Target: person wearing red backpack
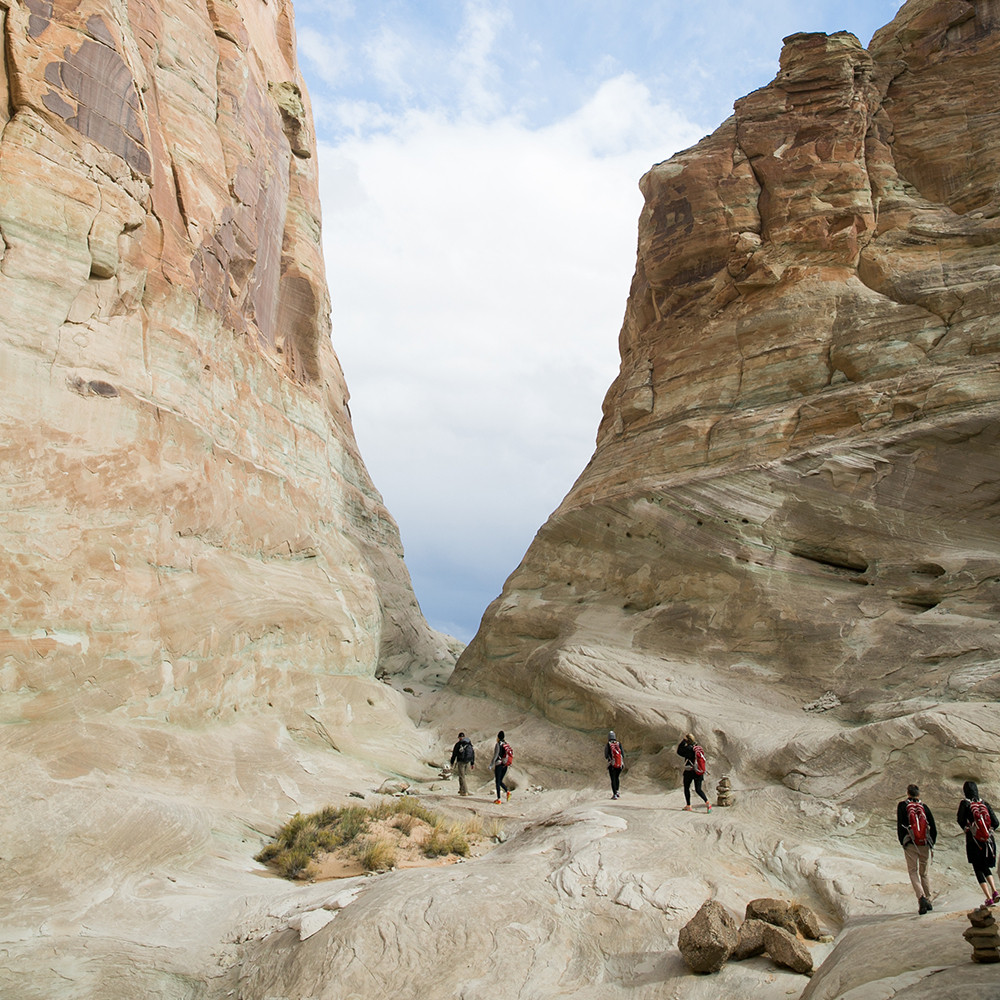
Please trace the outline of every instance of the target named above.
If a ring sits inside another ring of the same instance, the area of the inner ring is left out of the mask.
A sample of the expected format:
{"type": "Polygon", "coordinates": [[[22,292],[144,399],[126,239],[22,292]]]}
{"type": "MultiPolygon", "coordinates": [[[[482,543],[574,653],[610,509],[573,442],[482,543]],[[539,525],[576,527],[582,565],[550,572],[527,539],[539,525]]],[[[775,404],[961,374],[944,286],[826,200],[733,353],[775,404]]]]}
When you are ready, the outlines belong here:
{"type": "Polygon", "coordinates": [[[505,776],[513,758],[513,750],[505,740],[505,734],[502,730],[497,733],[497,741],[495,745],[491,765],[494,774],[496,789],[496,798],[493,804],[500,804],[502,800],[501,796],[502,792],[506,792],[506,802],[510,799],[511,792],[504,781],[505,776]]]}
{"type": "Polygon", "coordinates": [[[897,803],[897,837],[903,848],[910,880],[918,901],[918,913],[922,915],[932,910],[931,893],[928,870],[937,834],[935,821],[931,810],[920,801],[919,788],[915,783],[907,786],[907,799],[897,803]]]}
{"type": "Polygon", "coordinates": [[[695,742],[693,734],[687,733],[683,738],[675,752],[685,760],[683,775],[683,786],[686,803],[684,811],[692,811],[690,792],[691,784],[694,783],[695,792],[705,803],[707,812],[711,811],[711,806],[703,789],[704,776],[707,772],[707,762],[702,748],[695,742]]]}
{"type": "Polygon", "coordinates": [[[985,895],[985,905],[991,906],[1000,902],[1000,895],[997,891],[992,872],[996,864],[996,845],[993,833],[997,826],[997,817],[991,805],[980,798],[978,787],[974,781],[966,781],[963,786],[964,797],[957,811],[957,822],[965,830],[967,859],[972,866],[976,878],[985,895]]]}
{"type": "Polygon", "coordinates": [[[620,799],[620,776],[624,766],[624,753],[620,743],[617,739],[614,731],[610,731],[605,750],[605,758],[608,762],[608,768],[611,784],[613,799],[620,799]]]}

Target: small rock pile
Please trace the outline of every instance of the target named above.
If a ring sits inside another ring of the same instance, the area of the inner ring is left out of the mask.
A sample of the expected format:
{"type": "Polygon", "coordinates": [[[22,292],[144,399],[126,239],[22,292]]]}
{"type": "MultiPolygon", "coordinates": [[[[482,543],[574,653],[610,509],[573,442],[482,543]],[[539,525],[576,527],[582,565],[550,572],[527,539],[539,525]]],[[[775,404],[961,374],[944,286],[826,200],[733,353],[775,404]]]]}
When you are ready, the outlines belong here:
{"type": "Polygon", "coordinates": [[[776,964],[801,974],[811,975],[813,971],[812,957],[804,939],[824,940],[815,913],[801,904],[779,899],[762,898],[749,902],[742,925],[725,906],[714,900],[707,901],[680,932],[678,946],[685,961],[695,972],[708,973],[719,971],[729,958],[738,961],[765,954],[776,964]]]}
{"type": "Polygon", "coordinates": [[[973,946],[972,961],[979,963],[993,963],[1000,962],[1000,930],[990,909],[984,905],[968,913],[971,926],[963,932],[963,937],[973,946]]]}
{"type": "Polygon", "coordinates": [[[728,775],[724,775],[720,779],[717,785],[717,797],[716,805],[723,807],[731,806],[733,803],[732,791],[730,779],[728,775]]]}

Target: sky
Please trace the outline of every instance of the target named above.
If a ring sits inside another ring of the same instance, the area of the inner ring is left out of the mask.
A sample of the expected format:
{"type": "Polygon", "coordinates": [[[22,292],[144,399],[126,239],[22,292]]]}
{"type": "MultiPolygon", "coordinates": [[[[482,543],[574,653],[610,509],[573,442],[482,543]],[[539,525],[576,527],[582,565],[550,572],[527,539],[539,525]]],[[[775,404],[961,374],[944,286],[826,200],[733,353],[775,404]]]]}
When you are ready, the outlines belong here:
{"type": "Polygon", "coordinates": [[[562,500],[593,453],[603,397],[618,371],[617,341],[635,262],[640,177],[650,167],[709,134],[731,114],[734,100],[774,79],[783,37],[801,31],[852,31],[864,44],[900,7],[896,0],[771,0],[766,4],[713,0],[319,0],[295,0],[298,51],[316,122],[325,259],[332,300],[333,342],[347,379],[354,428],[364,460],[400,530],[415,593],[430,626],[467,642],[543,523],[562,500]]]}

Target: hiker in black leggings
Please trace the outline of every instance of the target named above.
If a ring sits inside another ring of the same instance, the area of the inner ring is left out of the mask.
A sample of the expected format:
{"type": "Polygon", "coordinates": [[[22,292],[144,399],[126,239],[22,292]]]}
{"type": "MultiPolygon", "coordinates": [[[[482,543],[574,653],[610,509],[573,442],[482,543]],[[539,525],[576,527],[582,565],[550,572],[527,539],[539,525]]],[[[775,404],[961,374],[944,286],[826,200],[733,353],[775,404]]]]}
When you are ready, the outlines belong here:
{"type": "Polygon", "coordinates": [[[506,793],[506,800],[510,799],[510,791],[503,780],[509,767],[503,762],[505,733],[501,730],[498,734],[491,763],[494,775],[496,788],[496,798],[494,804],[500,804],[502,799],[502,792],[506,793]]]}
{"type": "Polygon", "coordinates": [[[967,859],[972,866],[975,877],[984,893],[986,905],[990,906],[1000,902],[1000,892],[997,891],[992,872],[997,863],[997,853],[995,839],[993,832],[997,827],[997,816],[991,805],[980,797],[977,784],[973,781],[966,781],[963,786],[964,797],[959,806],[957,816],[957,823],[966,831],[966,847],[967,859]],[[985,837],[981,840],[976,837],[975,809],[986,813],[989,822],[985,837]]]}
{"type": "Polygon", "coordinates": [[[684,810],[691,811],[691,799],[690,792],[691,784],[694,784],[696,794],[705,802],[707,811],[712,811],[703,787],[704,775],[697,773],[695,764],[696,756],[696,745],[693,734],[689,733],[684,736],[677,749],[676,753],[685,760],[683,775],[683,785],[686,804],[684,810]]]}

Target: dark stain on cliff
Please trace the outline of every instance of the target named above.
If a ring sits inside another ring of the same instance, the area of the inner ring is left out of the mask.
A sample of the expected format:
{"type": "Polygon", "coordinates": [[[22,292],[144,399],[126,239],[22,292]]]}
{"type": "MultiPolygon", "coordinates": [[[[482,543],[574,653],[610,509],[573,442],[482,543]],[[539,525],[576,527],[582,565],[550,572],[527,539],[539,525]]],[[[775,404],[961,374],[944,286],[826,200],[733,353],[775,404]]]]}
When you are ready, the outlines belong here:
{"type": "Polygon", "coordinates": [[[76,52],[67,52],[65,60],[48,63],[44,77],[52,88],[42,99],[47,109],[64,120],[68,126],[122,158],[138,173],[148,176],[151,170],[151,162],[140,123],[139,98],[131,72],[113,45],[113,40],[101,18],[90,17],[87,28],[99,41],[86,39],[76,52]]]}

